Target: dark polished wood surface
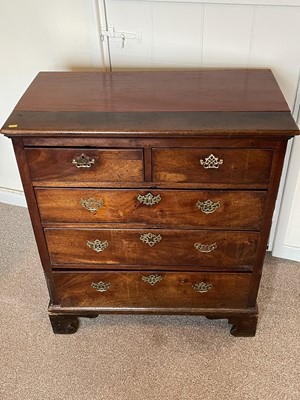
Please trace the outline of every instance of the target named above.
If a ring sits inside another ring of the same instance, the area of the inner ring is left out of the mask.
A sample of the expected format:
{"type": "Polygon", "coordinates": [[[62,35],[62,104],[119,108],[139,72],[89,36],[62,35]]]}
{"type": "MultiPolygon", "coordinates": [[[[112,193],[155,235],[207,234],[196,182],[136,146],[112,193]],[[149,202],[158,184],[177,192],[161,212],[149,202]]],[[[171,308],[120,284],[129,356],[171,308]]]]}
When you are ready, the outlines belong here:
{"type": "Polygon", "coordinates": [[[102,264],[102,268],[123,268],[123,265],[149,265],[184,266],[191,266],[196,270],[200,267],[209,267],[222,268],[223,266],[235,268],[240,267],[245,269],[246,265],[250,270],[254,264],[259,233],[251,232],[211,231],[191,230],[168,230],[156,229],[152,230],[120,229],[89,230],[82,227],[76,229],[46,229],[45,234],[52,264],[78,264],[77,269],[83,264],[102,264]],[[160,241],[151,247],[140,239],[142,235],[146,235],[150,232],[153,235],[159,236],[160,241]],[[96,240],[107,243],[107,248],[100,252],[96,252],[87,245],[96,240]],[[211,246],[212,250],[204,252],[199,251],[195,248],[195,244],[206,246],[211,246]]]}
{"type": "Polygon", "coordinates": [[[152,286],[141,278],[151,276],[152,272],[150,274],[147,270],[143,272],[93,272],[89,273],[83,272],[54,272],[54,278],[56,285],[59,299],[61,306],[80,307],[90,306],[117,307],[165,307],[215,307],[223,308],[240,307],[245,307],[246,305],[251,277],[250,273],[221,273],[217,274],[211,273],[192,273],[155,271],[163,279],[152,286]],[[195,290],[192,286],[202,282],[212,285],[207,292],[202,293],[195,290]],[[99,282],[109,283],[110,287],[104,292],[97,291],[91,285],[99,282]]]}
{"type": "Polygon", "coordinates": [[[42,221],[56,223],[121,223],[153,226],[160,227],[189,227],[204,228],[209,226],[215,229],[259,230],[262,217],[266,195],[266,191],[223,191],[213,190],[209,191],[199,190],[150,190],[152,191],[126,189],[120,190],[107,189],[103,190],[87,189],[57,189],[37,188],[35,191],[42,221]],[[139,196],[149,194],[161,197],[159,203],[152,206],[147,206],[138,200],[139,196]],[[213,213],[205,214],[199,207],[199,202],[205,203],[208,199],[220,205],[213,213]],[[100,201],[101,207],[96,211],[90,211],[83,207],[81,200],[90,200],[100,201]]]}
{"type": "Polygon", "coordinates": [[[143,153],[142,149],[129,150],[125,149],[105,149],[101,150],[97,149],[92,150],[83,148],[79,149],[54,149],[44,148],[42,149],[26,149],[26,156],[32,180],[35,181],[51,180],[58,181],[88,181],[97,183],[98,181],[123,182],[142,182],[144,179],[143,166],[143,153]],[[78,168],[74,162],[79,157],[83,155],[88,157],[95,162],[88,168],[78,168]]]}
{"type": "Polygon", "coordinates": [[[196,149],[153,148],[153,181],[162,182],[200,182],[204,184],[208,182],[215,183],[226,182],[227,184],[234,183],[243,183],[247,184],[256,183],[268,183],[273,154],[272,150],[244,149],[239,149],[231,150],[219,148],[196,149]],[[204,162],[212,153],[214,157],[222,160],[222,164],[217,170],[213,168],[207,169],[200,165],[200,161],[204,162]]]}
{"type": "Polygon", "coordinates": [[[8,136],[27,136],[36,137],[37,133],[40,137],[66,136],[72,138],[82,136],[86,138],[99,135],[104,138],[111,137],[141,137],[141,133],[147,137],[190,137],[194,136],[201,137],[246,137],[250,138],[261,137],[273,138],[275,134],[279,137],[291,137],[296,134],[298,128],[288,112],[194,112],[133,112],[125,113],[103,112],[42,112],[14,111],[3,126],[2,132],[8,136]]]}
{"type": "Polygon", "coordinates": [[[16,111],[43,111],[50,112],[65,111],[126,112],[151,112],[160,111],[164,112],[199,111],[240,111],[244,112],[279,111],[289,111],[288,107],[271,71],[260,69],[250,71],[245,69],[210,70],[175,72],[165,71],[118,72],[111,73],[91,72],[74,73],[66,72],[41,72],[16,106],[16,111]],[[143,101],[141,101],[141,92],[143,96],[143,101]]]}
{"type": "Polygon", "coordinates": [[[228,69],[222,70],[140,72],[88,73],[44,72],[39,74],[28,89],[1,131],[8,135],[41,135],[45,136],[66,134],[71,135],[103,133],[111,135],[126,135],[143,132],[155,136],[162,132],[168,136],[173,135],[206,134],[211,136],[215,134],[228,135],[262,135],[262,130],[267,135],[273,132],[291,136],[297,132],[297,127],[290,115],[288,107],[271,71],[265,70],[228,69]]]}

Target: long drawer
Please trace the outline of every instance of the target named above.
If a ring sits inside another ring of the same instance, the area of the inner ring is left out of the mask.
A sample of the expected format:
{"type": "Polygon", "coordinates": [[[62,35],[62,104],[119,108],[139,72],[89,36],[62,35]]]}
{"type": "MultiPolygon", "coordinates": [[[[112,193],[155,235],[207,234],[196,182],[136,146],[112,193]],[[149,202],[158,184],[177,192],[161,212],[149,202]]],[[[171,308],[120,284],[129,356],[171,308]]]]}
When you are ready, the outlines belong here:
{"type": "Polygon", "coordinates": [[[60,264],[63,268],[65,263],[74,267],[75,263],[79,269],[82,264],[97,268],[102,264],[104,268],[116,266],[120,269],[135,265],[174,266],[188,266],[195,269],[211,267],[220,268],[225,267],[229,269],[236,268],[251,269],[255,262],[257,243],[259,234],[255,232],[202,231],[188,230],[169,230],[103,229],[55,229],[44,229],[52,264],[60,264]]]}
{"type": "Polygon", "coordinates": [[[153,181],[160,182],[180,182],[209,183],[220,183],[235,184],[239,183],[250,184],[268,184],[273,156],[273,150],[263,149],[249,149],[193,148],[188,149],[178,148],[154,148],[152,153],[153,163],[153,181]]]}
{"type": "Polygon", "coordinates": [[[47,189],[41,188],[35,190],[42,221],[47,222],[66,222],[89,223],[97,222],[120,223],[130,223],[153,224],[158,227],[168,226],[181,227],[212,227],[222,229],[247,229],[258,230],[260,226],[264,208],[266,192],[258,191],[225,191],[213,190],[209,191],[199,190],[153,190],[149,191],[137,190],[96,190],[88,189],[84,190],[78,189],[47,189]]]}
{"type": "Polygon", "coordinates": [[[137,307],[145,308],[149,307],[168,308],[194,307],[198,308],[207,307],[229,308],[234,307],[246,307],[251,277],[251,273],[226,273],[216,274],[212,273],[156,272],[142,272],[94,272],[90,273],[82,272],[57,272],[53,274],[58,300],[62,307],[119,307],[123,309],[137,307]]]}
{"type": "Polygon", "coordinates": [[[144,179],[143,154],[143,150],[139,149],[90,149],[62,148],[58,149],[52,148],[25,149],[25,152],[32,181],[80,182],[84,181],[97,183],[98,182],[142,182],[144,179]]]}

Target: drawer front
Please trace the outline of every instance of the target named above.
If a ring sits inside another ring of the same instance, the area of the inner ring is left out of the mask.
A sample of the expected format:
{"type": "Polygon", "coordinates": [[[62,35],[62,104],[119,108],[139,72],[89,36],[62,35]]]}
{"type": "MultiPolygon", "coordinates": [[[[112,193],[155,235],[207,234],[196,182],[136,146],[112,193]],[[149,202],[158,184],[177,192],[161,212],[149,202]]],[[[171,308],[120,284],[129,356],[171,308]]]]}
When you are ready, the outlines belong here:
{"type": "Polygon", "coordinates": [[[92,273],[74,272],[70,273],[64,272],[57,272],[53,273],[58,298],[61,305],[67,307],[119,307],[123,309],[135,307],[147,308],[148,307],[169,308],[192,307],[200,308],[205,307],[215,307],[226,308],[247,306],[247,301],[251,277],[251,273],[212,273],[154,272],[144,271],[146,272],[98,272],[92,273]]]}
{"type": "Polygon", "coordinates": [[[40,148],[38,149],[27,149],[25,150],[31,177],[33,181],[61,181],[78,182],[82,181],[91,182],[143,182],[143,151],[140,149],[133,150],[127,149],[69,149],[64,149],[40,148]]]}
{"type": "Polygon", "coordinates": [[[273,155],[273,151],[264,149],[232,149],[210,148],[197,149],[163,148],[157,148],[153,150],[153,181],[160,182],[192,182],[199,183],[256,184],[268,184],[273,155]]]}
{"type": "Polygon", "coordinates": [[[129,265],[164,266],[187,266],[195,269],[211,267],[220,268],[225,267],[229,269],[240,267],[251,269],[255,260],[257,243],[259,234],[254,232],[228,232],[181,230],[172,231],[164,230],[138,230],[132,229],[128,230],[116,229],[112,230],[106,229],[93,230],[83,229],[46,229],[45,233],[52,264],[71,264],[73,269],[76,263],[80,269],[81,264],[94,265],[99,269],[99,264],[103,264],[103,268],[114,265],[122,269],[129,265]]]}
{"type": "Polygon", "coordinates": [[[263,213],[266,193],[257,191],[238,191],[166,190],[143,191],[139,190],[102,190],[60,189],[43,189],[36,189],[36,195],[42,220],[46,222],[68,222],[91,223],[95,222],[136,223],[143,223],[152,224],[158,227],[168,226],[195,227],[207,228],[207,226],[222,229],[259,229],[263,213]]]}

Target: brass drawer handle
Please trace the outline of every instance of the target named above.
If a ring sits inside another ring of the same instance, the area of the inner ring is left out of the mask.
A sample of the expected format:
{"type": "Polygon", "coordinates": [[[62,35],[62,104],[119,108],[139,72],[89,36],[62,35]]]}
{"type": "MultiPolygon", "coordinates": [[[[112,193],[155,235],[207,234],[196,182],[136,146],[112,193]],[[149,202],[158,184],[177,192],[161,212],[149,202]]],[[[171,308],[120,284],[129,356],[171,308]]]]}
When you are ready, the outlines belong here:
{"type": "Polygon", "coordinates": [[[215,212],[220,206],[220,201],[214,202],[211,200],[209,199],[201,203],[200,199],[196,204],[196,207],[202,211],[203,213],[208,214],[215,212]]]}
{"type": "Polygon", "coordinates": [[[159,243],[162,239],[162,237],[159,233],[158,235],[148,232],[150,233],[145,233],[140,235],[140,240],[145,243],[152,247],[157,243],[159,243]]]}
{"type": "Polygon", "coordinates": [[[81,198],[80,201],[80,205],[81,203],[82,207],[89,211],[93,213],[95,213],[99,210],[98,209],[102,207],[104,203],[103,199],[95,200],[94,198],[90,198],[86,200],[85,200],[81,198]]]}
{"type": "Polygon", "coordinates": [[[111,284],[108,282],[106,283],[102,281],[97,282],[99,283],[92,283],[91,286],[93,288],[100,292],[104,292],[108,290],[110,288],[111,284]]]}
{"type": "Polygon", "coordinates": [[[159,203],[161,201],[161,197],[160,194],[159,194],[155,196],[150,192],[145,195],[140,195],[140,193],[137,197],[137,199],[140,203],[150,207],[154,205],[159,203]]]}
{"type": "Polygon", "coordinates": [[[212,154],[211,154],[207,157],[205,157],[205,160],[201,159],[200,160],[200,164],[206,169],[218,169],[223,163],[223,159],[220,159],[216,157],[212,154]]]}
{"type": "Polygon", "coordinates": [[[202,282],[192,285],[193,289],[198,292],[201,293],[205,293],[213,287],[212,283],[209,283],[202,282]]]}
{"type": "Polygon", "coordinates": [[[109,244],[107,240],[105,241],[101,241],[98,239],[97,239],[93,241],[87,241],[87,246],[93,250],[98,253],[103,251],[107,248],[109,244]]]}
{"type": "Polygon", "coordinates": [[[144,276],[143,275],[142,280],[145,282],[151,285],[151,286],[155,286],[154,285],[162,280],[162,276],[157,274],[153,274],[149,276],[144,276]]]}
{"type": "Polygon", "coordinates": [[[211,245],[207,245],[200,243],[196,242],[194,245],[195,248],[200,252],[205,253],[209,253],[213,251],[217,248],[217,244],[215,243],[209,244],[211,245]]]}
{"type": "Polygon", "coordinates": [[[76,157],[73,158],[72,163],[73,164],[75,164],[77,168],[90,168],[94,163],[95,165],[95,159],[93,158],[91,158],[83,153],[80,156],[76,157]]]}

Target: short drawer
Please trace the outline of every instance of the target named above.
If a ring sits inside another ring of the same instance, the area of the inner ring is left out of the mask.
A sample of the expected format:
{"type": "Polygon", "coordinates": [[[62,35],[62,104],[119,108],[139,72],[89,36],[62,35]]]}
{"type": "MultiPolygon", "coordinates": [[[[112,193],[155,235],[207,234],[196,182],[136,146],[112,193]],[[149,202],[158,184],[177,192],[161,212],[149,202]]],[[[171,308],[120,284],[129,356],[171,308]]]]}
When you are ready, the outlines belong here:
{"type": "Polygon", "coordinates": [[[227,191],[213,190],[209,191],[197,190],[137,190],[130,190],[56,189],[37,188],[36,195],[42,220],[46,222],[109,223],[129,223],[152,224],[158,227],[170,226],[175,227],[187,227],[229,229],[247,229],[258,230],[260,226],[264,208],[266,192],[260,191],[227,191]]]}
{"type": "Polygon", "coordinates": [[[140,307],[144,309],[148,307],[167,308],[196,307],[194,308],[211,307],[227,308],[236,307],[246,307],[251,279],[251,273],[222,273],[218,274],[212,273],[156,272],[147,271],[143,272],[92,272],[88,273],[80,272],[53,272],[58,300],[61,306],[66,307],[119,307],[123,309],[135,307],[140,307]]]}
{"type": "Polygon", "coordinates": [[[139,269],[141,265],[150,266],[170,266],[180,268],[184,266],[195,269],[213,267],[217,269],[224,268],[231,269],[236,268],[251,269],[255,261],[257,245],[259,234],[254,232],[243,232],[180,230],[164,230],[158,229],[148,230],[126,229],[128,230],[116,229],[45,229],[45,233],[51,260],[54,265],[59,264],[63,269],[67,263],[74,269],[76,263],[78,268],[82,268],[83,264],[97,269],[101,263],[104,269],[109,265],[123,269],[135,265],[139,269]]]}
{"type": "Polygon", "coordinates": [[[153,181],[160,182],[180,182],[203,183],[249,184],[268,184],[273,156],[273,150],[261,149],[233,149],[211,148],[192,148],[188,149],[176,148],[155,148],[153,151],[153,181]]]}
{"type": "Polygon", "coordinates": [[[33,181],[54,181],[58,182],[62,181],[77,182],[81,181],[94,183],[101,182],[143,182],[143,151],[140,149],[83,149],[69,148],[65,149],[49,148],[38,148],[36,149],[26,149],[25,151],[31,177],[33,181]]]}

